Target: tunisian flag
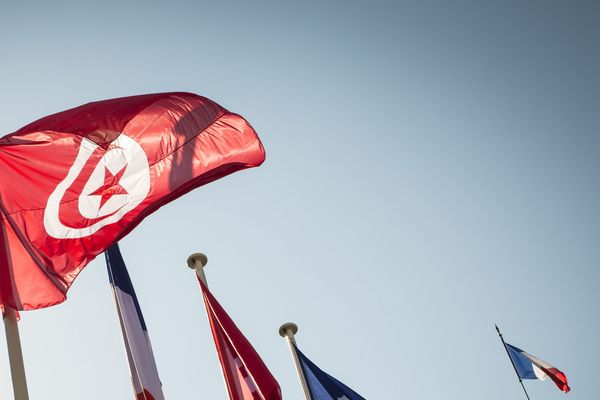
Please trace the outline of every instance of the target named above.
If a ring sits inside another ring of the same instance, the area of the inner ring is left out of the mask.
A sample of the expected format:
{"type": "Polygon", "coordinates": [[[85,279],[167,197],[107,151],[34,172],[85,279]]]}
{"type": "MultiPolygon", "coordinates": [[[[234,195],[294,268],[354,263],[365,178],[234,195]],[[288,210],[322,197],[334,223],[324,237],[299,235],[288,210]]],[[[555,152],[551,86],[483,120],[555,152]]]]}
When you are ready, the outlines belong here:
{"type": "Polygon", "coordinates": [[[241,116],[231,113],[209,99],[191,93],[162,93],[121,98],[91,103],[42,118],[0,139],[0,303],[21,310],[37,309],[57,304],[65,300],[67,291],[81,270],[100,253],[127,234],[147,216],[163,205],[195,188],[239,170],[260,165],[266,154],[253,128],[241,116]]]}
{"type": "Polygon", "coordinates": [[[282,396],[279,385],[255,350],[201,280],[199,280],[207,312],[217,351],[222,368],[230,400],[281,400],[282,396]]]}

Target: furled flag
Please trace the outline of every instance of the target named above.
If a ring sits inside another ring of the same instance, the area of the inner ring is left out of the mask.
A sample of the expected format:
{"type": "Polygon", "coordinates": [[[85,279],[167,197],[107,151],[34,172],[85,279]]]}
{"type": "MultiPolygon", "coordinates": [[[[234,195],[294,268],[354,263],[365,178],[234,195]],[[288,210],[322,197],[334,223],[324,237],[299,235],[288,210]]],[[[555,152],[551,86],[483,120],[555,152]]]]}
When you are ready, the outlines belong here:
{"type": "Polygon", "coordinates": [[[163,205],[193,189],[241,169],[261,165],[265,156],[261,143],[252,127],[240,116],[229,112],[209,99],[188,93],[162,93],[121,98],[91,103],[42,118],[0,139],[0,303],[21,310],[47,307],[64,301],[69,288],[81,270],[96,256],[128,233],[147,216],[163,205]]]}
{"type": "Polygon", "coordinates": [[[200,284],[211,328],[230,400],[281,400],[282,398],[279,385],[253,347],[243,335],[203,282],[198,278],[200,284]]]}
{"type": "Polygon", "coordinates": [[[293,344],[292,346],[298,357],[312,400],[365,400],[364,398],[335,378],[323,371],[312,362],[293,344]]]}
{"type": "Polygon", "coordinates": [[[147,329],[136,294],[117,244],[113,244],[105,253],[109,279],[113,290],[132,378],[136,400],[164,400],[162,389],[147,329]]]}
{"type": "Polygon", "coordinates": [[[549,377],[558,387],[558,388],[566,393],[570,391],[565,374],[553,366],[531,355],[516,347],[506,343],[506,348],[513,363],[520,379],[534,379],[545,380],[549,377]]]}

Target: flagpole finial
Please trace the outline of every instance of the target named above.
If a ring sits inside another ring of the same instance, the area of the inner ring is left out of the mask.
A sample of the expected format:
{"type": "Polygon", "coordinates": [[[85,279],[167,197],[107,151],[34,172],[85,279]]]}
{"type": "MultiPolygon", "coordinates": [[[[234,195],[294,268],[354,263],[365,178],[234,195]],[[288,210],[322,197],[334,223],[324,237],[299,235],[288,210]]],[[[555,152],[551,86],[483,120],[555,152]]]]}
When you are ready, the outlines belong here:
{"type": "MultiPolygon", "coordinates": [[[[279,333],[286,341],[289,347],[294,363],[303,391],[305,400],[312,400],[313,398],[310,392],[308,385],[306,381],[305,373],[302,366],[298,356],[296,344],[294,336],[298,331],[297,325],[291,322],[288,322],[281,325],[279,329],[279,333]]],[[[341,398],[347,398],[345,395],[341,398]]]]}
{"type": "Polygon", "coordinates": [[[288,323],[284,323],[279,329],[279,332],[280,336],[284,337],[288,337],[288,332],[292,331],[291,332],[291,336],[295,335],[298,331],[298,329],[297,325],[291,322],[286,322],[288,323]]]}
{"type": "Polygon", "coordinates": [[[195,253],[190,255],[187,260],[187,264],[190,268],[196,272],[196,276],[208,287],[206,277],[204,272],[204,268],[209,260],[206,255],[202,253],[195,253]]]}
{"type": "Polygon", "coordinates": [[[195,253],[191,255],[190,255],[187,260],[187,265],[192,269],[202,268],[206,266],[207,265],[208,259],[206,255],[202,253],[195,253]]]}

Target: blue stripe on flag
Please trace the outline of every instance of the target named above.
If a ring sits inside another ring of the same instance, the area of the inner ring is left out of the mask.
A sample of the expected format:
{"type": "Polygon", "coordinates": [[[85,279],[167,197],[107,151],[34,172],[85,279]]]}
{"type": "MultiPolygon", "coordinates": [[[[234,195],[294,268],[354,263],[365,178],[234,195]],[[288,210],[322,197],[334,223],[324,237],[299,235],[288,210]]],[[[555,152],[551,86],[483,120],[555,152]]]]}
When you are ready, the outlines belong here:
{"type": "Polygon", "coordinates": [[[137,314],[141,324],[142,329],[147,332],[147,329],[136,294],[129,275],[125,265],[117,243],[115,243],[110,248],[105,251],[105,254],[109,278],[111,284],[123,292],[131,296],[133,300],[137,314]]]}
{"type": "Polygon", "coordinates": [[[510,357],[514,364],[517,371],[518,375],[521,379],[538,379],[534,371],[532,362],[523,355],[523,351],[520,349],[507,343],[506,342],[506,346],[510,357]]]}

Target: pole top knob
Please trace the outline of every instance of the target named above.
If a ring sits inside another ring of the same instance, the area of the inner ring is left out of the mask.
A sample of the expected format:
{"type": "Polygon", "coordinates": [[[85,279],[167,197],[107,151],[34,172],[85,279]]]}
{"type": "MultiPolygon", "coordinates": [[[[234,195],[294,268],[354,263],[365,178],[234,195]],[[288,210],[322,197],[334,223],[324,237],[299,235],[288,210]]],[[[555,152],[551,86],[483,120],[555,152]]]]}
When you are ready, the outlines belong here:
{"type": "Polygon", "coordinates": [[[296,334],[298,332],[298,328],[297,325],[291,322],[286,322],[288,323],[284,323],[279,329],[279,332],[280,336],[284,337],[288,336],[288,330],[292,331],[292,336],[296,334]]]}
{"type": "Polygon", "coordinates": [[[195,254],[190,255],[187,260],[187,264],[191,269],[195,269],[198,267],[202,268],[207,265],[208,260],[207,256],[205,254],[201,253],[193,253],[195,254]]]}

